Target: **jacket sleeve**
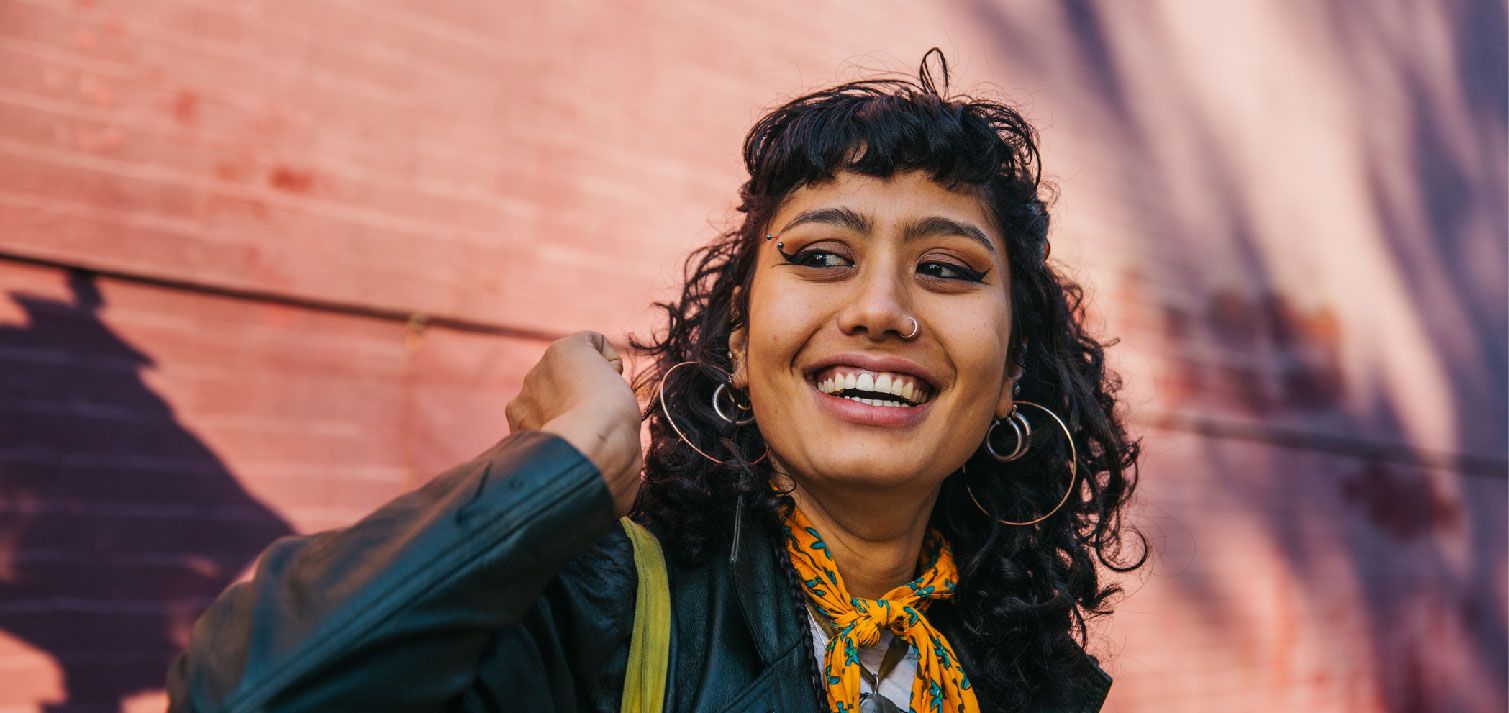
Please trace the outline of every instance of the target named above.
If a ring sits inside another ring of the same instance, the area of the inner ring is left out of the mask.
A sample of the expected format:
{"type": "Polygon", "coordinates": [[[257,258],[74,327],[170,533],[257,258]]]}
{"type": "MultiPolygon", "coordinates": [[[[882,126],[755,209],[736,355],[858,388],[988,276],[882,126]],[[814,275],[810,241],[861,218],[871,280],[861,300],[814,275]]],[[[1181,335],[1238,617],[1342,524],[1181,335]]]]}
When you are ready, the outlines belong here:
{"type": "Polygon", "coordinates": [[[229,588],[194,625],[188,648],[169,670],[170,713],[235,713],[255,711],[438,711],[468,691],[483,656],[495,656],[500,633],[540,614],[537,600],[567,562],[596,543],[615,522],[610,494],[593,464],[561,438],[530,431],[506,439],[476,459],[440,475],[420,489],[397,498],[347,529],[279,540],[263,553],[253,580],[229,588]]]}

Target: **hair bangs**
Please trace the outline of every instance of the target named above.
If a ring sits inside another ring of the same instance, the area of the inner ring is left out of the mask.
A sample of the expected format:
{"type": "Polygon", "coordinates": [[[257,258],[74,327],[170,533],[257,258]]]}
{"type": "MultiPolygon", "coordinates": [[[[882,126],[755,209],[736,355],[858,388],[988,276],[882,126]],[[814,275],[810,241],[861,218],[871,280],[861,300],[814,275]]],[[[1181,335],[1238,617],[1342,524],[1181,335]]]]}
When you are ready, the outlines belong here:
{"type": "Polygon", "coordinates": [[[783,196],[802,186],[833,179],[839,172],[848,171],[884,179],[904,171],[925,170],[935,182],[953,188],[963,185],[982,187],[999,178],[1014,182],[1026,177],[1036,184],[1036,175],[1022,176],[1021,172],[1037,162],[1030,129],[971,101],[950,101],[928,88],[904,81],[874,80],[854,83],[798,98],[765,117],[751,132],[745,146],[745,163],[751,177],[748,190],[758,196],[783,196]]]}

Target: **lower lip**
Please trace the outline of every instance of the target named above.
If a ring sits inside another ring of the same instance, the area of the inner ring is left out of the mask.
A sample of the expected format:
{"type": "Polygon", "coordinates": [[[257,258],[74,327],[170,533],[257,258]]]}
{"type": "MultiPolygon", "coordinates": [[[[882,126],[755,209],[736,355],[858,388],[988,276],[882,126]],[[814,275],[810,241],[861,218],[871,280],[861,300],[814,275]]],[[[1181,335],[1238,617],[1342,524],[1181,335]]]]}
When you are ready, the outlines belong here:
{"type": "Polygon", "coordinates": [[[837,418],[860,425],[891,428],[907,427],[919,422],[923,417],[925,412],[932,404],[931,400],[921,405],[909,407],[896,407],[874,406],[850,399],[829,395],[813,386],[812,390],[821,408],[837,418]]]}

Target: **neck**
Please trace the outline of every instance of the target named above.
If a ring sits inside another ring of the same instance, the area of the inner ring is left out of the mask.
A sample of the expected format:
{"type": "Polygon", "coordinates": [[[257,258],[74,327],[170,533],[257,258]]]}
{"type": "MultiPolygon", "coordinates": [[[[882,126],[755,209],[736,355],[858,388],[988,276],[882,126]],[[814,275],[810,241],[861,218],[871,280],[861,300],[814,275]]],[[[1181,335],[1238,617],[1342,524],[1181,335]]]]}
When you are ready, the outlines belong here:
{"type": "Polygon", "coordinates": [[[923,539],[927,531],[929,517],[938,494],[937,486],[928,491],[878,492],[874,489],[826,488],[796,482],[792,495],[801,509],[822,537],[851,596],[877,600],[890,590],[914,580],[923,539]]]}

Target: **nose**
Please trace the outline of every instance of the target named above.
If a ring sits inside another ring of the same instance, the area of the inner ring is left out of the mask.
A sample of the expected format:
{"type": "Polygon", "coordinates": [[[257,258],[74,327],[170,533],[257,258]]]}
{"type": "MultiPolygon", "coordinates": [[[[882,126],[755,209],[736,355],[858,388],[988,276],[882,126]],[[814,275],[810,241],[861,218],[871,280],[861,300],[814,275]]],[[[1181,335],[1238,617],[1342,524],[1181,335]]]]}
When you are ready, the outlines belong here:
{"type": "Polygon", "coordinates": [[[872,262],[853,282],[854,288],[846,305],[838,314],[838,326],[845,335],[863,335],[872,341],[882,341],[889,338],[905,338],[915,333],[908,282],[901,272],[872,262]]]}

